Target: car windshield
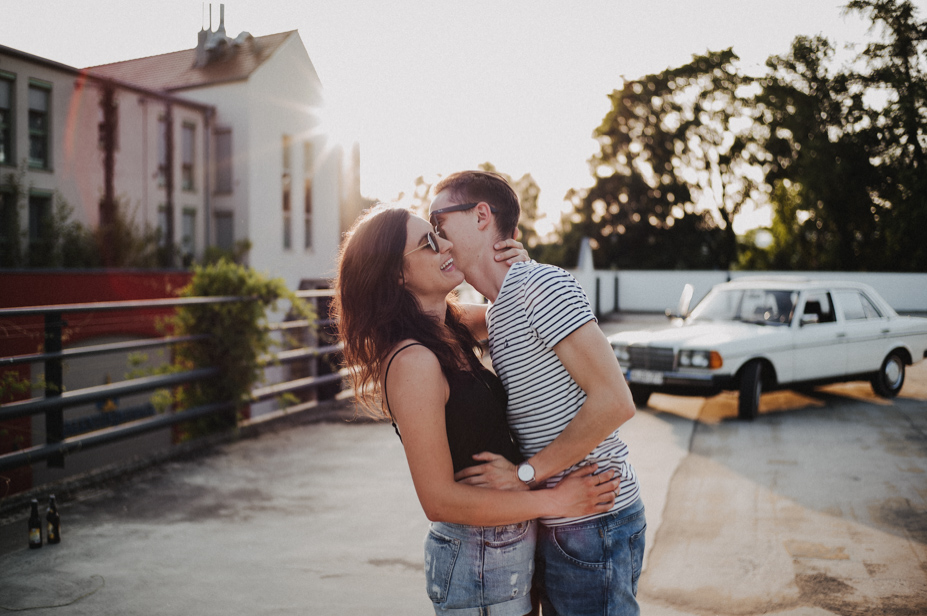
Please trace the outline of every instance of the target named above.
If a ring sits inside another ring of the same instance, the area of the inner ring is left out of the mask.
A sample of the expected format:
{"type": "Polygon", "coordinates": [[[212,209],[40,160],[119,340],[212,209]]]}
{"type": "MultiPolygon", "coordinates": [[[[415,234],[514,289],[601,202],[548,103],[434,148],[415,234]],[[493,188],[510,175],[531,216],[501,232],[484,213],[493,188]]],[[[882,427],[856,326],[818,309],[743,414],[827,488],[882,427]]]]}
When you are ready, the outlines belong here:
{"type": "Polygon", "coordinates": [[[713,290],[695,307],[689,316],[688,321],[736,321],[766,325],[786,325],[790,323],[798,295],[797,291],[777,289],[729,289],[725,290],[713,290]]]}

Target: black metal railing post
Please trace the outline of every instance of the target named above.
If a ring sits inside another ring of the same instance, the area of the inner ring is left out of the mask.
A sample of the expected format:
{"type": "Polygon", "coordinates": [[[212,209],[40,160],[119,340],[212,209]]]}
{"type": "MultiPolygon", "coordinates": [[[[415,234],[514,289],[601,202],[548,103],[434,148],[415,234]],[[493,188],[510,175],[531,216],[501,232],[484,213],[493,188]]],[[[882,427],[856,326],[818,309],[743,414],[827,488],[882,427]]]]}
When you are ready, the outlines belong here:
{"type": "MultiPolygon", "coordinates": [[[[46,359],[44,363],[45,398],[60,398],[63,391],[63,361],[59,356],[46,359]]],[[[60,312],[49,312],[45,314],[45,330],[44,353],[59,353],[63,350],[62,341],[62,330],[66,324],[60,312]]],[[[63,409],[60,405],[45,411],[46,444],[54,444],[62,442],[64,438],[64,428],[63,409]]],[[[59,454],[48,457],[47,464],[48,468],[64,468],[64,456],[59,454]]]]}
{"type": "Polygon", "coordinates": [[[614,285],[613,290],[614,294],[613,303],[613,312],[620,312],[619,299],[619,277],[615,274],[614,281],[614,285]]]}
{"type": "MultiPolygon", "coordinates": [[[[234,401],[215,400],[194,408],[175,412],[156,413],[150,402],[120,410],[121,415],[103,423],[84,420],[95,416],[81,413],[79,417],[69,417],[66,413],[77,407],[93,404],[120,396],[132,396],[216,377],[220,368],[207,366],[180,371],[125,379],[116,383],[82,387],[68,391],[64,389],[63,364],[77,359],[208,340],[207,335],[174,336],[64,348],[64,332],[68,325],[65,318],[72,314],[120,311],[253,301],[250,297],[207,297],[175,298],[0,308],[0,331],[8,317],[42,317],[44,321],[44,348],[32,353],[0,357],[0,368],[42,363],[45,371],[44,396],[0,404],[0,423],[26,417],[45,416],[45,442],[16,451],[0,453],[0,471],[45,461],[50,468],[65,468],[66,456],[205,416],[226,413],[235,406],[234,401]]],[[[260,415],[259,423],[288,413],[306,411],[317,406],[319,398],[334,398],[346,373],[336,368],[321,374],[310,374],[253,389],[250,393],[253,402],[270,400],[291,392],[307,398],[298,404],[285,403],[284,408],[260,415]],[[330,393],[323,397],[304,394],[307,390],[317,391],[326,387],[330,393]]],[[[261,364],[313,362],[322,357],[341,354],[341,344],[322,345],[309,337],[302,346],[259,357],[261,364]]],[[[332,326],[330,318],[267,324],[269,331],[294,330],[332,326]]],[[[325,289],[298,291],[304,299],[329,299],[333,291],[325,289]]],[[[317,307],[321,314],[327,314],[327,308],[317,307]]],[[[7,335],[3,329],[0,339],[7,335]]]]}

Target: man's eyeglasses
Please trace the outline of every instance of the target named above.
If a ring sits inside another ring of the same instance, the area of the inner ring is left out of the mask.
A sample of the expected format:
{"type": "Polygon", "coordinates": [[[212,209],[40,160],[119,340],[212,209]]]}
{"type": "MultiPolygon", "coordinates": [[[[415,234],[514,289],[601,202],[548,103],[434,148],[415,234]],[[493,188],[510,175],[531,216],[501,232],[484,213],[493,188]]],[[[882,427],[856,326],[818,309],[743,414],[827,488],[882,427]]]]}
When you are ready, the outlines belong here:
{"type": "MultiPolygon", "coordinates": [[[[437,227],[437,223],[436,216],[452,212],[469,210],[477,206],[480,202],[475,202],[471,203],[467,203],[454,205],[432,211],[429,219],[431,224],[437,227]]],[[[489,205],[490,211],[493,213],[497,213],[497,209],[495,206],[489,205]]]]}
{"type": "Polygon", "coordinates": [[[440,251],[438,243],[438,238],[437,234],[433,231],[429,231],[426,236],[426,242],[419,246],[404,254],[406,256],[426,247],[430,247],[437,255],[440,251]]]}

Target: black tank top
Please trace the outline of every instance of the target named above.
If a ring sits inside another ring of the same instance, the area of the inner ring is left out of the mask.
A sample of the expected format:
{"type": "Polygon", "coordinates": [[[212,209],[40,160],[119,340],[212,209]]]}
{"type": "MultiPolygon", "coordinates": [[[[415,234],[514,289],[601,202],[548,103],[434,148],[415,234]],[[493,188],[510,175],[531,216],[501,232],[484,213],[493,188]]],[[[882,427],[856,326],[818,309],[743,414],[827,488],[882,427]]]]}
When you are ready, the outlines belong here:
{"type": "MultiPolygon", "coordinates": [[[[445,407],[445,417],[447,437],[455,473],[467,467],[477,464],[472,457],[476,453],[487,451],[501,455],[514,464],[518,464],[524,460],[512,436],[505,416],[507,397],[500,378],[481,366],[479,372],[474,373],[461,370],[452,372],[448,378],[450,394],[445,407]]],[[[388,411],[391,413],[385,389],[386,378],[384,376],[384,392],[388,411]]],[[[404,349],[419,343],[413,343],[398,350],[393,358],[404,349]]],[[[386,375],[392,362],[392,358],[387,366],[386,375]]]]}

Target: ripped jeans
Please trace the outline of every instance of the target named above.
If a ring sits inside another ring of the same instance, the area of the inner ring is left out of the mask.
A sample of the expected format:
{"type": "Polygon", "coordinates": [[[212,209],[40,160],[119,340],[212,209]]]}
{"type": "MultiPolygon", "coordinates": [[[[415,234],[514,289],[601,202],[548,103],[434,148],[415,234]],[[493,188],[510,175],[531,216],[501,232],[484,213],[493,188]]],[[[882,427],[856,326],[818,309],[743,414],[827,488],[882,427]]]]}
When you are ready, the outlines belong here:
{"type": "Polygon", "coordinates": [[[522,616],[531,610],[530,593],[534,568],[537,522],[533,520],[516,524],[493,527],[481,527],[439,522],[432,523],[425,541],[425,568],[427,592],[439,616],[522,616]]]}

